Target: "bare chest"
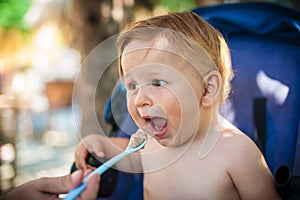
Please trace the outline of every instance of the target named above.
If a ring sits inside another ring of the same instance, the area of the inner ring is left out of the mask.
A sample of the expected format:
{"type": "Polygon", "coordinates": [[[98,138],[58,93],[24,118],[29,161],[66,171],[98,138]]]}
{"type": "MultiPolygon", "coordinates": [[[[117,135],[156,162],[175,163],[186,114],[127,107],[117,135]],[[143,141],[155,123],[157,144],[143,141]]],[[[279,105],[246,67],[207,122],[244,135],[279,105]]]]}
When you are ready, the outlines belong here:
{"type": "Polygon", "coordinates": [[[199,160],[190,162],[189,158],[183,158],[170,165],[153,172],[145,173],[144,177],[144,191],[145,199],[216,199],[239,199],[238,194],[230,178],[226,172],[225,167],[221,166],[218,162],[213,159],[199,160]]]}

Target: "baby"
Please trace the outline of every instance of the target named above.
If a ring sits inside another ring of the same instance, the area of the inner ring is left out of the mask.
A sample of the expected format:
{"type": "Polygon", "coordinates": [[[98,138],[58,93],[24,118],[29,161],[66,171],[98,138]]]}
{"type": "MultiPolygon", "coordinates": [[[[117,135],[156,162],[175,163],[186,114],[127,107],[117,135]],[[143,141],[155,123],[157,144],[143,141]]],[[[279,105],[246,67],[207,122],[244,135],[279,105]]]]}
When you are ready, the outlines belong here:
{"type": "MultiPolygon", "coordinates": [[[[279,199],[274,183],[273,177],[261,153],[251,139],[227,121],[219,112],[220,106],[226,99],[230,91],[230,81],[233,76],[228,46],[220,33],[199,16],[191,12],[175,12],[145,20],[136,22],[123,31],[118,38],[117,44],[119,51],[119,73],[127,92],[127,105],[129,113],[137,126],[148,134],[147,145],[137,154],[125,159],[116,166],[119,170],[144,173],[144,199],[251,199],[279,199]]],[[[75,154],[77,167],[84,169],[90,168],[85,161],[88,151],[92,151],[100,157],[109,158],[128,146],[128,139],[118,138],[108,138],[98,135],[88,135],[78,146],[75,154]]]]}

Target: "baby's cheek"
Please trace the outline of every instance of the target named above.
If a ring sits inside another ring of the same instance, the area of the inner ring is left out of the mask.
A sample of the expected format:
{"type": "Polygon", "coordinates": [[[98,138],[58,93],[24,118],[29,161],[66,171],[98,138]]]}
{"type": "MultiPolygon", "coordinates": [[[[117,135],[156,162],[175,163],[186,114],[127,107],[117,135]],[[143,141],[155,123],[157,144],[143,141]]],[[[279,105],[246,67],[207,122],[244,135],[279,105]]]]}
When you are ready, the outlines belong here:
{"type": "Polygon", "coordinates": [[[129,104],[128,104],[127,108],[129,113],[133,119],[135,119],[137,115],[137,112],[134,110],[136,110],[135,107],[129,104]]]}
{"type": "Polygon", "coordinates": [[[138,120],[136,120],[140,117],[139,116],[137,112],[137,109],[135,105],[133,100],[131,99],[127,99],[127,107],[128,111],[132,118],[134,122],[138,125],[137,122],[138,124],[138,120]]]}
{"type": "Polygon", "coordinates": [[[129,94],[127,94],[126,97],[127,103],[127,107],[128,111],[132,110],[133,108],[134,106],[135,108],[134,100],[133,96],[129,94]]]}
{"type": "Polygon", "coordinates": [[[181,105],[179,103],[178,99],[173,99],[173,100],[168,102],[164,107],[164,109],[167,114],[169,122],[175,127],[176,127],[177,129],[180,124],[181,120],[182,116],[181,118],[182,111],[181,110],[181,105]]]}

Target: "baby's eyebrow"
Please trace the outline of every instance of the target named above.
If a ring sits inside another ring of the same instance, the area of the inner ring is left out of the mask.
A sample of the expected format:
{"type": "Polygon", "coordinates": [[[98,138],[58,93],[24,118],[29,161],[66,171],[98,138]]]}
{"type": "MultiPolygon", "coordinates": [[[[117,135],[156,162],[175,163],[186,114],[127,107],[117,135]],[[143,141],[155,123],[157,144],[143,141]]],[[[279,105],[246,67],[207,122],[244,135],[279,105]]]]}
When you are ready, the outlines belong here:
{"type": "MultiPolygon", "coordinates": [[[[156,71],[158,70],[156,68],[155,71],[150,69],[148,70],[149,69],[144,69],[144,71],[141,71],[147,73],[148,76],[154,76],[161,75],[164,74],[160,71],[156,71]]],[[[133,70],[128,72],[127,73],[122,75],[122,78],[132,78],[130,77],[134,76],[134,71],[135,71],[137,70],[133,70]]],[[[140,69],[139,72],[140,73],[141,73],[140,69]]],[[[150,67],[152,66],[147,66],[150,67]]]]}

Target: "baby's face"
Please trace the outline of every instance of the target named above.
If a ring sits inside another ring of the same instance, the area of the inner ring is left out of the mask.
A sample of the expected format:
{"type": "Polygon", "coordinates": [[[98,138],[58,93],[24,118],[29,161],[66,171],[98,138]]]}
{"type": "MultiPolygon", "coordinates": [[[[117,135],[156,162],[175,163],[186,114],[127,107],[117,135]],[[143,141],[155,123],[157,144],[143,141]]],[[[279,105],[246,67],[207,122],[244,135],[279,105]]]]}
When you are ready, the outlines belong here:
{"type": "Polygon", "coordinates": [[[201,99],[203,92],[202,81],[201,77],[197,71],[179,55],[174,54],[167,50],[158,49],[152,46],[152,48],[145,48],[145,43],[138,41],[132,41],[126,47],[122,55],[121,63],[123,74],[123,81],[127,91],[127,104],[129,112],[139,128],[143,129],[150,135],[157,139],[158,142],[165,146],[175,146],[180,145],[186,142],[197,132],[200,114],[199,112],[201,99]]]}

